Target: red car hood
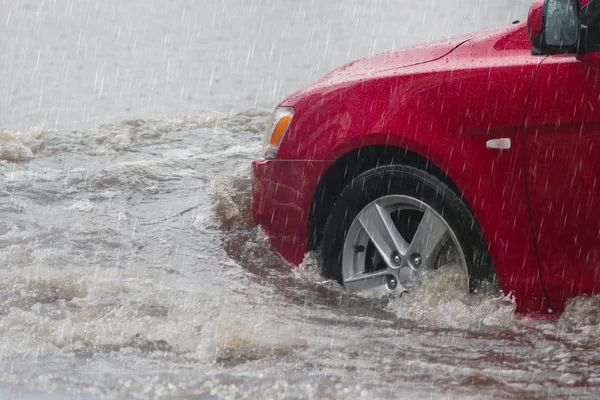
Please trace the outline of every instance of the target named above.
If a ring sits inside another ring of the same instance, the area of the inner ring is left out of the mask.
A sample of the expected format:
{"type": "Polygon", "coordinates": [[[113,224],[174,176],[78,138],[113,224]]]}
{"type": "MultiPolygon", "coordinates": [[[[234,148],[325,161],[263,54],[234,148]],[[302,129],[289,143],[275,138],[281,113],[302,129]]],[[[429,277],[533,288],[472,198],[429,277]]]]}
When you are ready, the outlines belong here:
{"type": "Polygon", "coordinates": [[[321,89],[329,87],[335,87],[339,84],[349,83],[381,76],[387,76],[401,73],[403,68],[433,61],[442,58],[463,44],[475,38],[489,35],[493,32],[507,30],[504,28],[499,30],[475,33],[449,38],[436,42],[424,44],[382,53],[354,61],[334,70],[308,86],[295,92],[283,101],[279,106],[294,106],[308,94],[317,92],[321,89]]]}
{"type": "MultiPolygon", "coordinates": [[[[434,61],[442,58],[451,53],[458,48],[468,42],[484,50],[488,47],[499,46],[503,49],[508,50],[513,47],[518,48],[531,45],[527,36],[524,23],[450,38],[440,41],[396,50],[379,54],[354,61],[331,72],[317,81],[294,93],[278,105],[296,107],[305,101],[310,103],[312,94],[320,95],[343,86],[352,85],[360,81],[364,82],[381,77],[388,77],[402,74],[405,68],[434,61]],[[513,44],[511,40],[517,40],[513,44]]],[[[458,57],[465,57],[464,53],[458,57]]]]}
{"type": "Polygon", "coordinates": [[[315,82],[295,92],[283,101],[279,106],[293,106],[307,94],[318,89],[342,83],[348,83],[359,80],[365,80],[372,77],[387,74],[394,74],[395,70],[414,65],[426,63],[443,57],[464,43],[477,36],[474,32],[473,34],[450,38],[440,41],[427,44],[423,44],[378,54],[354,61],[334,70],[315,82]]]}
{"type": "Polygon", "coordinates": [[[423,44],[379,54],[354,61],[335,70],[326,75],[315,84],[327,82],[328,84],[335,83],[342,81],[366,78],[383,73],[388,73],[396,69],[424,63],[441,58],[448,54],[465,42],[473,38],[475,34],[470,35],[450,38],[441,41],[427,44],[423,44]]]}

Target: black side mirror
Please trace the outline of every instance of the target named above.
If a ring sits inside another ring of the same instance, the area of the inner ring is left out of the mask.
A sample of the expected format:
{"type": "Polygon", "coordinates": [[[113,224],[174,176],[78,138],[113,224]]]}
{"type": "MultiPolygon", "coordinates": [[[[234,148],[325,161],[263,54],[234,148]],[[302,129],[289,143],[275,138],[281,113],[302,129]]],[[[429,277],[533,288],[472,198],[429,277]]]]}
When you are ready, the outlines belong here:
{"type": "Polygon", "coordinates": [[[542,31],[540,49],[542,52],[551,54],[576,52],[578,49],[583,30],[580,24],[579,15],[580,10],[578,0],[546,0],[544,4],[542,15],[542,31]]]}

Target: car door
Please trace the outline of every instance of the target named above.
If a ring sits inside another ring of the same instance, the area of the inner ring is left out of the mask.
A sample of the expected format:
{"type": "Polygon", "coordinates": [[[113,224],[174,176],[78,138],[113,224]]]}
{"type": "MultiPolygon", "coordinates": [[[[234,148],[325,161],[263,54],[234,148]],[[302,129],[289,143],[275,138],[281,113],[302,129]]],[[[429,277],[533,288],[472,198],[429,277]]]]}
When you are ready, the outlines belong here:
{"type": "Polygon", "coordinates": [[[546,56],[540,66],[531,91],[526,120],[526,178],[533,235],[537,248],[543,281],[551,304],[558,312],[567,298],[586,293],[591,294],[600,291],[600,53],[591,45],[591,52],[583,56],[569,55],[546,56]]]}

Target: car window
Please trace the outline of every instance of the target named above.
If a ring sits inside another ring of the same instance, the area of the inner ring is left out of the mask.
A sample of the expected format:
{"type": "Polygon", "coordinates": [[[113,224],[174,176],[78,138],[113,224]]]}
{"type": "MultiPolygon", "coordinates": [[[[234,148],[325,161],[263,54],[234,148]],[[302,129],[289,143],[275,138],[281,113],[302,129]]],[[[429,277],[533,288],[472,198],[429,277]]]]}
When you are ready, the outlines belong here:
{"type": "Polygon", "coordinates": [[[596,0],[593,0],[585,6],[582,10],[582,23],[588,27],[587,44],[588,51],[600,51],[600,1],[596,0]]]}
{"type": "Polygon", "coordinates": [[[573,46],[577,43],[578,35],[578,21],[577,12],[572,1],[568,0],[548,0],[546,18],[546,43],[551,46],[564,46],[569,47],[573,46]]]}

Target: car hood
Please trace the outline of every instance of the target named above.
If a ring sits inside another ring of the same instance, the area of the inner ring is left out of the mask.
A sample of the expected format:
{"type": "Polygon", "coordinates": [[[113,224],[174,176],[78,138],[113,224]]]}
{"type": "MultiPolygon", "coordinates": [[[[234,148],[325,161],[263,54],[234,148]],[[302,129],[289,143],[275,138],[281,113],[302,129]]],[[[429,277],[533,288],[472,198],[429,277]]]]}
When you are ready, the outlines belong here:
{"type": "Polygon", "coordinates": [[[354,61],[335,70],[326,75],[316,83],[325,83],[334,84],[341,81],[361,79],[392,72],[397,69],[417,65],[436,60],[445,56],[464,43],[473,38],[475,34],[450,38],[445,40],[432,43],[419,45],[378,54],[354,61]]]}
{"type": "Polygon", "coordinates": [[[289,96],[278,106],[295,106],[312,94],[321,93],[340,86],[351,85],[358,81],[365,81],[375,78],[402,74],[404,68],[427,63],[443,58],[464,44],[477,38],[484,38],[498,32],[505,32],[506,28],[480,32],[450,38],[439,41],[386,52],[354,61],[334,70],[315,82],[289,96]]]}

